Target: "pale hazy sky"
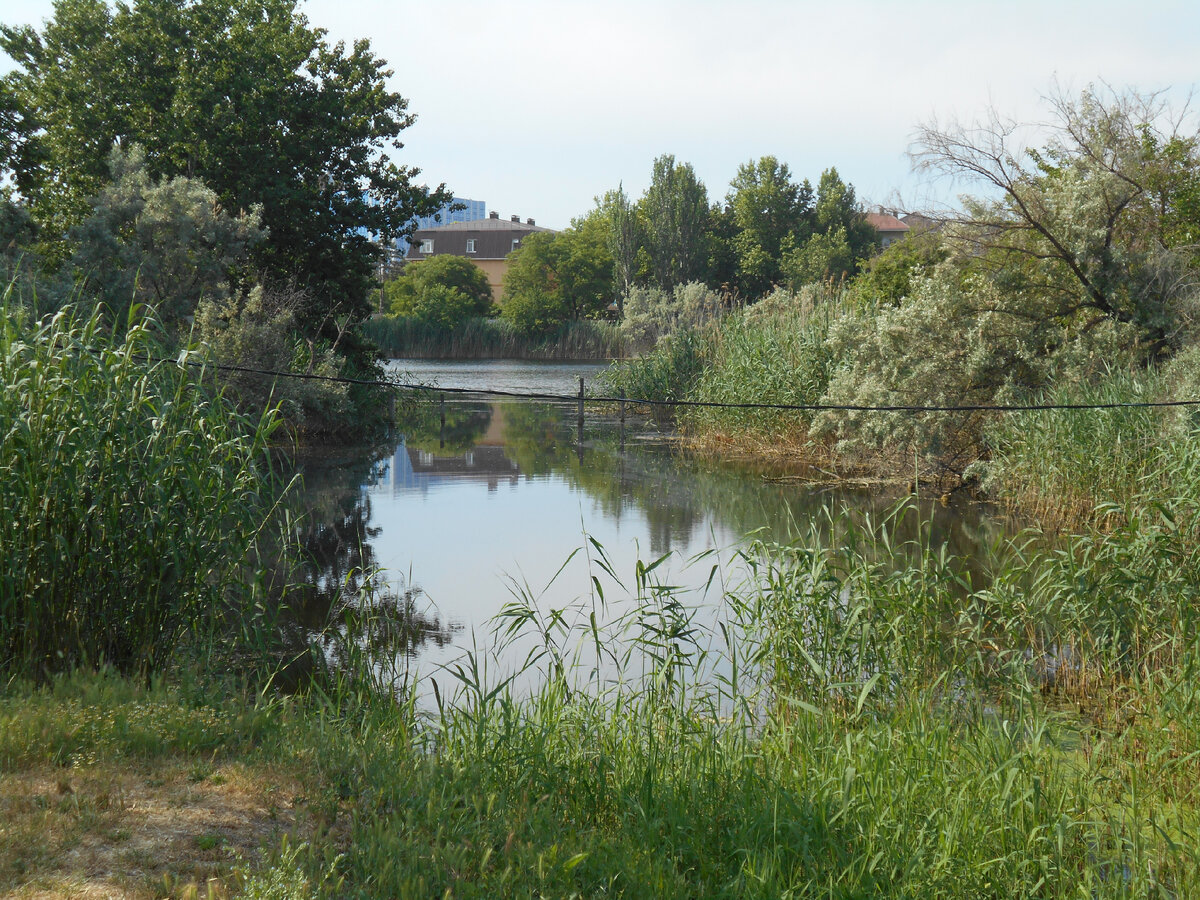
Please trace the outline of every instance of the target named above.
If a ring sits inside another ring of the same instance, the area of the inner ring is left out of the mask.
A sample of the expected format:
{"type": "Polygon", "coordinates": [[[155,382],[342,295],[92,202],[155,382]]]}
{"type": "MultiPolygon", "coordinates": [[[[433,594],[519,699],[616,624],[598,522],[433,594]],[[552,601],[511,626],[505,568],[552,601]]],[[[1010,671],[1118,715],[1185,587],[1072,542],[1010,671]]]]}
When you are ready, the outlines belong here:
{"type": "MultiPolygon", "coordinates": [[[[1150,0],[1138,4],[1105,0],[852,0],[848,2],[663,0],[421,0],[307,0],[299,8],[334,40],[366,37],[394,70],[393,87],[408,99],[419,120],[406,134],[399,161],[422,168],[421,180],[446,184],[458,195],[486,201],[489,208],[560,228],[592,206],[594,197],[621,182],[636,197],[647,184],[653,158],[666,152],[693,164],[713,200],[724,195],[739,163],[771,153],[815,183],[824,167],[835,166],[866,202],[890,204],[896,191],[911,209],[950,195],[949,188],[924,186],[910,172],[906,155],[916,124],[932,117],[972,119],[989,103],[1020,118],[1036,120],[1045,113],[1039,101],[1056,79],[1072,93],[1099,79],[1119,88],[1172,89],[1180,101],[1200,80],[1200,2],[1150,0]]],[[[53,10],[49,0],[0,0],[0,22],[40,24],[53,10]]]]}

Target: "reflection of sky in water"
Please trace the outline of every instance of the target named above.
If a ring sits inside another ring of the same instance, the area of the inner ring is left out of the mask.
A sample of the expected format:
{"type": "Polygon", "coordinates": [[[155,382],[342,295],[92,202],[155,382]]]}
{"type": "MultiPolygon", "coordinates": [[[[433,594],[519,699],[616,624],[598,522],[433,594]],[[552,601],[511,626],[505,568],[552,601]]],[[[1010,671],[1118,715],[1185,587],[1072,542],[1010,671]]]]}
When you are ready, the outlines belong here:
{"type": "MultiPolygon", "coordinates": [[[[542,608],[560,608],[590,595],[591,575],[600,579],[606,599],[618,613],[628,608],[627,587],[633,585],[637,561],[651,563],[657,554],[648,517],[633,503],[607,508],[561,474],[524,475],[496,448],[480,448],[450,459],[400,445],[369,491],[373,525],[382,529],[374,544],[379,565],[404,574],[410,583],[417,584],[445,620],[480,630],[512,599],[512,582],[525,586],[542,608]],[[590,537],[600,542],[622,583],[616,583],[597,565],[589,566],[585,553],[577,554],[550,586],[557,571],[590,537]]],[[[675,534],[674,557],[660,569],[663,579],[699,586],[707,579],[708,567],[684,567],[685,559],[699,551],[730,546],[740,537],[705,515],[685,534],[675,534]]],[[[442,661],[454,655],[451,650],[433,648],[426,659],[442,661]]]]}
{"type": "MultiPolygon", "coordinates": [[[[513,598],[513,585],[524,587],[543,612],[576,604],[590,612],[591,578],[599,579],[612,618],[633,608],[636,565],[671,554],[654,574],[660,582],[680,585],[684,602],[702,606],[697,623],[711,626],[717,609],[701,597],[715,559],[723,558],[725,580],[735,585],[743,579],[740,568],[729,564],[734,546],[757,528],[769,539],[784,541],[813,521],[829,523],[822,510],[827,503],[845,501],[864,511],[887,506],[864,492],[835,492],[797,483],[779,483],[746,471],[696,463],[665,448],[644,420],[632,419],[623,443],[613,419],[589,410],[581,448],[574,404],[458,402],[457,397],[445,404],[445,429],[436,403],[418,407],[402,427],[406,436],[373,466],[366,485],[348,469],[345,486],[365,509],[373,562],[392,574],[393,584],[422,591],[421,600],[444,623],[465,626],[446,647],[427,642],[418,650],[417,667],[422,674],[458,657],[465,647],[490,645],[489,623],[513,598]],[[601,543],[617,579],[610,577],[582,551],[590,537],[601,543]],[[712,549],[723,552],[689,565],[688,559],[712,549]]],[[[411,379],[443,386],[573,394],[581,370],[591,380],[603,366],[489,361],[478,363],[407,361],[395,364],[411,379]]],[[[952,552],[967,554],[988,530],[936,506],[931,508],[935,544],[946,539],[952,552]]],[[[720,575],[713,591],[720,597],[720,575]]]]}

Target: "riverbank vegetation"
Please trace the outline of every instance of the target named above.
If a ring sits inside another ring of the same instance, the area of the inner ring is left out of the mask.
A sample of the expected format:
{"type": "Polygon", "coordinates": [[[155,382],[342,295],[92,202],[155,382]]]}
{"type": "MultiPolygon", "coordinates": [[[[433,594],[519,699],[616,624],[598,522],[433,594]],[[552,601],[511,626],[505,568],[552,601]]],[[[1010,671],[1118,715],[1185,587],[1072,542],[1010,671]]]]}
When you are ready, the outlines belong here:
{"type": "MultiPolygon", "coordinates": [[[[657,580],[653,560],[619,576],[633,599],[631,612],[614,617],[604,595],[587,591],[564,609],[545,609],[535,594],[518,594],[493,625],[497,658],[482,648],[422,678],[405,656],[404,600],[374,593],[370,557],[349,547],[335,579],[309,587],[328,594],[323,619],[281,627],[250,551],[269,520],[264,430],[199,388],[203,376],[173,363],[145,363],[150,333],[132,327],[115,346],[94,321],[64,314],[47,324],[10,309],[2,374],[11,406],[0,479],[14,521],[4,548],[5,683],[0,695],[0,882],[5,890],[268,897],[544,894],[694,896],[1186,896],[1197,888],[1197,760],[1195,602],[1200,583],[1195,452],[1150,458],[1156,475],[1096,525],[1051,542],[1032,532],[996,542],[967,566],[917,528],[910,544],[897,538],[915,506],[875,521],[834,513],[785,545],[747,544],[737,566],[704,555],[715,619],[657,580]],[[518,672],[498,665],[506,644],[524,649],[518,672]],[[110,428],[125,421],[142,440],[116,443],[110,428]]],[[[587,548],[597,574],[613,568],[599,544],[587,548]]],[[[1198,443],[1189,426],[1179,426],[1184,448],[1198,443]]]]}
{"type": "MultiPolygon", "coordinates": [[[[330,524],[289,520],[268,444],[284,413],[330,431],[376,401],[329,382],[291,394],[253,372],[214,377],[214,361],[337,376],[376,371],[359,330],[378,253],[358,228],[389,238],[443,198],[376,153],[412,121],[366,44],[330,47],[288,1],[121,4],[64,0],[44,30],[0,28],[0,44],[18,65],[3,81],[4,164],[18,188],[0,207],[10,285],[0,313],[0,673],[0,891],[20,896],[253,897],[605,896],[1184,897],[1200,893],[1200,643],[1200,431],[1189,407],[991,412],[994,403],[1108,403],[1194,396],[1198,146],[1153,98],[1093,91],[1054,103],[1059,126],[1039,149],[1014,153],[1008,123],[923,132],[917,160],[929,169],[983,177],[989,191],[958,218],[873,258],[853,190],[828,169],[815,190],[771,156],[742,166],[718,209],[688,165],[661,156],[638,204],[618,189],[568,232],[525,245],[504,324],[475,324],[478,347],[509,328],[547,347],[555,309],[599,313],[607,296],[562,288],[608,271],[625,341],[644,353],[610,376],[630,397],[727,403],[677,413],[690,434],[725,447],[782,446],[836,474],[899,473],[919,491],[975,483],[1048,525],[997,541],[968,564],[933,542],[908,503],[880,521],[835,511],[785,544],[748,542],[735,565],[704,553],[711,620],[660,580],[654,559],[617,573],[598,542],[581,548],[593,569],[625,584],[632,610],[618,617],[595,578],[563,609],[520,590],[492,626],[491,645],[523,650],[517,672],[479,647],[424,676],[410,664],[415,631],[448,640],[449,629],[376,580],[364,517],[329,497],[330,524]],[[761,402],[839,407],[799,412],[748,407],[761,402]],[[864,406],[969,406],[912,413],[864,406]]],[[[417,311],[466,296],[461,286],[414,287],[402,300],[417,311]]],[[[372,326],[418,342],[415,324],[372,326]]],[[[599,321],[579,335],[614,337],[599,321]]]]}
{"type": "Polygon", "coordinates": [[[604,360],[622,357],[624,344],[620,331],[614,323],[594,320],[564,322],[551,329],[530,334],[502,318],[466,318],[449,330],[419,319],[404,317],[383,317],[369,320],[360,326],[362,335],[378,346],[385,355],[401,358],[438,359],[481,359],[604,360]]]}
{"type": "MultiPolygon", "coordinates": [[[[1188,124],[1155,97],[1095,88],[1076,98],[1056,96],[1042,146],[1024,149],[1015,142],[1021,128],[996,113],[975,128],[923,129],[915,158],[928,171],[977,180],[987,192],[956,215],[928,222],[868,261],[852,279],[785,286],[754,302],[728,302],[718,320],[694,324],[685,318],[663,332],[643,357],[616,368],[609,381],[630,396],[733,404],[730,408],[681,408],[677,420],[699,442],[724,452],[773,446],[844,477],[881,476],[910,483],[917,477],[943,489],[971,486],[1077,524],[1099,503],[1129,498],[1160,455],[1171,457],[1187,444],[1188,414],[1176,408],[1006,413],[988,407],[1195,399],[1196,213],[1200,182],[1200,143],[1188,124]],[[767,410],[747,408],[752,403],[794,404],[815,409],[767,410]]],[[[679,303],[664,295],[657,301],[664,310],[679,303]]]]}

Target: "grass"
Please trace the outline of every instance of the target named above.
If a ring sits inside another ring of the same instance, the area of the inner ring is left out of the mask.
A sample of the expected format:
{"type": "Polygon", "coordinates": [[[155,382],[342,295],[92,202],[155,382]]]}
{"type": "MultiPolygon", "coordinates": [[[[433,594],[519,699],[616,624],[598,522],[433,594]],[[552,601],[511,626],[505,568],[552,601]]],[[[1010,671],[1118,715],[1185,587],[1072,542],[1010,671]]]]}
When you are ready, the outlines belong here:
{"type": "Polygon", "coordinates": [[[200,642],[213,639],[211,627],[233,591],[244,601],[238,565],[245,560],[269,517],[277,484],[265,447],[277,420],[269,413],[253,422],[241,418],[224,399],[201,387],[192,371],[173,362],[146,362],[159,354],[153,323],[131,322],[121,339],[103,334],[98,313],[87,316],[68,308],[40,322],[29,321],[8,294],[0,310],[0,502],[9,524],[0,535],[0,672],[45,675],[84,666],[110,665],[124,672],[149,673],[163,668],[186,635],[200,642]]]}
{"type": "MultiPolygon", "coordinates": [[[[439,703],[424,711],[346,678],[286,700],[212,680],[148,686],[109,674],[71,676],[40,688],[13,684],[0,699],[0,777],[44,801],[11,805],[16,836],[44,827],[120,849],[143,846],[139,820],[106,811],[98,798],[132,767],[146,780],[191,793],[192,803],[241,783],[266,802],[268,784],[287,785],[258,851],[200,820],[174,865],[152,870],[182,892],[200,864],[229,891],[256,896],[708,896],[1077,897],[1190,896],[1200,885],[1200,860],[1191,837],[1200,825],[1200,717],[1193,603],[1199,578],[1190,534],[1131,516],[1126,531],[1040,546],[1019,538],[997,546],[987,577],[972,582],[963,565],[918,538],[913,547],[892,544],[897,522],[836,522],[836,544],[812,535],[789,547],[748,547],[746,583],[727,585],[724,613],[707,629],[656,580],[653,562],[638,568],[635,611],[603,627],[587,613],[604,598],[584,597],[575,608],[546,610],[532,596],[515,599],[496,623],[498,638],[530,646],[528,692],[478,652],[438,675],[439,703]],[[51,777],[68,779],[77,802],[55,794],[51,777]]],[[[54,854],[21,853],[19,837],[4,852],[10,885],[66,877],[54,854]]],[[[602,547],[591,546],[594,567],[607,566],[602,547]]]]}
{"type": "Polygon", "coordinates": [[[472,359],[504,358],[546,360],[571,360],[610,359],[622,355],[623,342],[616,325],[609,322],[586,320],[567,322],[551,333],[542,335],[527,335],[503,319],[469,318],[462,326],[449,332],[416,319],[401,317],[378,317],[363,322],[360,328],[363,335],[378,346],[385,354],[395,358],[472,359]]]}
{"type": "MultiPolygon", "coordinates": [[[[497,652],[523,647],[524,668],[514,673],[480,650],[433,674],[430,703],[405,667],[392,673],[373,656],[404,612],[403,598],[375,605],[362,572],[348,573],[337,619],[320,639],[330,667],[292,696],[236,679],[215,655],[179,653],[183,632],[153,626],[157,665],[124,664],[107,648],[74,650],[82,613],[100,635],[143,614],[139,603],[163,600],[161,558],[184,560],[200,546],[194,596],[224,598],[247,545],[209,541],[201,513],[222,527],[257,509],[260,495],[239,466],[218,465],[212,490],[241,485],[226,515],[171,479],[211,460],[241,460],[251,433],[167,370],[141,364],[136,345],[113,347],[69,315],[36,328],[6,310],[4,427],[31,455],[8,454],[0,479],[21,534],[54,537],[2,545],[6,572],[43,571],[36,579],[5,581],[8,648],[30,623],[46,648],[59,641],[65,655],[9,652],[0,698],[0,890],[17,896],[486,897],[1188,897],[1200,893],[1200,697],[1197,601],[1200,596],[1200,433],[1178,424],[1169,452],[1158,439],[1135,445],[1114,497],[1071,535],[1018,534],[972,562],[952,558],[918,527],[913,542],[899,542],[904,507],[878,523],[834,515],[786,546],[758,544],[743,550],[744,582],[717,564],[710,583],[720,602],[711,625],[658,580],[657,562],[640,563],[629,589],[634,609],[610,620],[600,588],[561,610],[518,595],[493,625],[497,652]],[[145,513],[128,539],[144,560],[87,536],[122,501],[145,513]],[[43,596],[71,625],[59,630],[27,601],[46,583],[74,588],[43,596]],[[101,438],[112,421],[132,435],[123,444],[101,438]],[[148,541],[170,524],[176,551],[148,541]],[[182,400],[200,418],[173,418],[182,400]]],[[[1155,431],[1133,420],[1078,433],[1074,444],[1095,447],[1155,431]]],[[[612,571],[602,546],[585,547],[594,570],[612,571]]]]}

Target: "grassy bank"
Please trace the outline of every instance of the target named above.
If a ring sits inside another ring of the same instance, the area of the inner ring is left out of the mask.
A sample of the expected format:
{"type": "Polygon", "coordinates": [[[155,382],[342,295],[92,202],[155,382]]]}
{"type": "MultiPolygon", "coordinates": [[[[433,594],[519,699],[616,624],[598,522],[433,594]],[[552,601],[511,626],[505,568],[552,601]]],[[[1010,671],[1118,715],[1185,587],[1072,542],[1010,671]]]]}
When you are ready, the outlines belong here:
{"type": "MultiPolygon", "coordinates": [[[[1197,599],[1200,595],[1200,437],[1186,416],[1173,418],[1171,455],[1131,450],[1122,494],[1097,523],[1051,541],[1034,532],[999,542],[968,566],[922,538],[897,547],[898,524],[838,516],[785,546],[747,546],[744,578],[715,570],[722,604],[710,627],[644,564],[627,584],[636,608],[607,625],[602,595],[558,611],[519,596],[493,625],[497,656],[479,650],[418,682],[389,667],[403,604],[381,602],[349,561],[323,634],[290,635],[294,655],[313,645],[320,663],[287,694],[275,661],[286,636],[273,634],[252,545],[270,519],[260,433],[175,364],[145,364],[141,331],[115,342],[70,315],[35,324],[13,309],[5,318],[2,488],[15,526],[4,534],[3,637],[0,707],[0,891],[20,896],[477,897],[515,896],[736,897],[1186,897],[1200,892],[1200,707],[1197,599]],[[500,663],[506,643],[532,649],[518,674],[500,663]]],[[[1050,419],[1043,438],[1026,422],[997,453],[1012,470],[1058,438],[1050,419]]],[[[1119,420],[1074,439],[1077,445],[1154,434],[1153,420],[1119,420]]],[[[778,329],[771,348],[795,347],[796,329],[778,329]]],[[[599,546],[588,547],[596,570],[608,565],[599,546]]]]}
{"type": "Polygon", "coordinates": [[[417,319],[402,317],[377,317],[364,322],[360,327],[363,335],[378,346],[387,355],[398,358],[457,359],[478,359],[501,358],[542,360],[602,360],[621,357],[623,343],[617,328],[613,323],[591,320],[568,322],[548,334],[527,335],[503,319],[473,318],[466,320],[462,326],[448,331],[417,319]]]}
{"type": "Polygon", "coordinates": [[[722,623],[710,634],[645,575],[640,610],[609,630],[570,629],[530,604],[514,604],[502,624],[541,642],[532,692],[484,676],[483,656],[436,676],[442,701],[421,714],[405,692],[398,704],[345,677],[290,699],[239,689],[231,682],[178,674],[150,686],[109,675],[75,675],[39,688],[12,682],[0,698],[4,886],[42,886],[56,893],[114,884],[128,896],[182,895],[191,881],[215,896],[705,896],[1078,897],[1191,896],[1200,886],[1197,718],[1193,599],[1199,580],[1187,537],[1148,521],[1103,540],[1086,537],[1035,553],[1020,541],[998,548],[987,588],[968,589],[955,562],[929,550],[897,572],[886,528],[841,522],[839,549],[808,542],[750,553],[759,577],[732,591],[722,623]],[[609,660],[627,660],[618,679],[602,684],[574,654],[594,641],[609,660]],[[179,827],[153,834],[154,804],[173,803],[179,827]],[[710,654],[727,643],[739,649],[736,665],[712,668],[710,654]],[[110,860],[112,874],[97,878],[86,859],[110,860]]]}

